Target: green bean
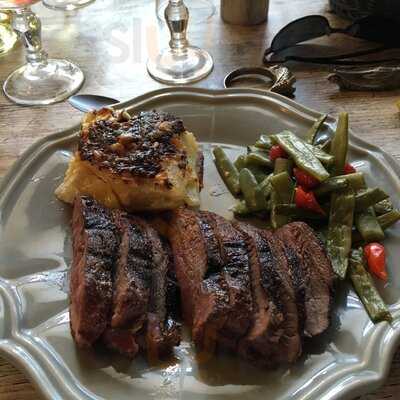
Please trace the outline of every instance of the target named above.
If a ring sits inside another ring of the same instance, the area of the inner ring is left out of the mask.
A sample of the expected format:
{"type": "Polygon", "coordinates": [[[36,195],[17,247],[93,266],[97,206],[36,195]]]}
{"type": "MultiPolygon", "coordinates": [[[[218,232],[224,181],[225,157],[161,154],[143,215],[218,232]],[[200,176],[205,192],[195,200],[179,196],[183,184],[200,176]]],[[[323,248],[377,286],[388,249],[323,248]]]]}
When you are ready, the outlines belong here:
{"type": "Polygon", "coordinates": [[[276,206],[283,204],[290,204],[293,202],[294,192],[295,186],[293,181],[287,172],[282,172],[271,177],[272,192],[271,193],[271,223],[273,228],[276,229],[284,225],[290,221],[290,217],[287,215],[279,213],[276,206]]]}
{"type": "Polygon", "coordinates": [[[378,188],[372,189],[367,189],[359,191],[356,195],[356,204],[355,208],[357,212],[365,210],[379,202],[389,197],[382,189],[378,188]]]}
{"type": "Polygon", "coordinates": [[[265,211],[270,210],[269,206],[268,205],[268,200],[270,196],[270,193],[268,197],[267,196],[266,198],[264,190],[258,186],[256,188],[255,194],[257,206],[260,208],[256,211],[265,211]]]}
{"type": "Polygon", "coordinates": [[[243,168],[247,168],[252,172],[256,179],[258,183],[262,182],[268,175],[265,171],[265,169],[258,165],[252,164],[247,162],[247,155],[241,155],[239,156],[238,156],[234,163],[234,164],[238,171],[239,173],[243,168]]]}
{"type": "MultiPolygon", "coordinates": [[[[389,228],[393,225],[398,221],[400,220],[400,212],[396,210],[394,210],[384,214],[376,217],[377,221],[379,224],[382,230],[384,231],[389,228]]],[[[358,230],[353,230],[352,239],[353,244],[363,243],[363,238],[358,230]]]]}
{"type": "Polygon", "coordinates": [[[259,191],[263,194],[264,198],[268,199],[270,197],[272,189],[271,180],[273,174],[269,174],[261,183],[259,183],[257,187],[259,191]]]}
{"type": "Polygon", "coordinates": [[[240,193],[239,177],[239,173],[237,169],[233,163],[229,159],[224,151],[221,147],[215,147],[213,153],[215,158],[215,162],[217,169],[221,176],[225,184],[232,194],[236,195],[240,193]]]}
{"type": "Polygon", "coordinates": [[[273,144],[270,137],[266,135],[261,135],[259,139],[256,141],[255,146],[262,149],[269,150],[272,146],[273,144]]]}
{"type": "Polygon", "coordinates": [[[385,214],[378,216],[377,219],[383,230],[387,229],[393,225],[398,221],[400,220],[400,212],[397,210],[393,210],[385,214]]]}
{"type": "Polygon", "coordinates": [[[287,172],[291,177],[292,173],[293,164],[292,160],[284,158],[277,158],[274,163],[274,173],[275,175],[280,173],[283,172],[287,172]]]}
{"type": "Polygon", "coordinates": [[[325,195],[329,194],[333,192],[338,191],[345,189],[349,187],[349,184],[347,180],[342,178],[343,179],[330,178],[324,182],[317,187],[314,191],[314,193],[317,197],[321,197],[325,195]]]}
{"type": "Polygon", "coordinates": [[[259,148],[257,146],[253,145],[249,145],[248,147],[247,145],[247,153],[249,154],[255,152],[253,153],[258,153],[263,155],[267,155],[268,157],[269,151],[265,149],[259,148]]]}
{"type": "Polygon", "coordinates": [[[246,156],[244,155],[239,155],[236,160],[235,159],[234,165],[240,173],[240,170],[246,167],[246,156]]]}
{"type": "Polygon", "coordinates": [[[269,175],[265,169],[257,165],[248,165],[246,162],[246,168],[250,170],[255,177],[258,183],[260,183],[269,175]]]}
{"type": "Polygon", "coordinates": [[[329,178],[315,189],[316,196],[322,196],[328,193],[332,192],[336,190],[341,190],[345,188],[345,186],[352,188],[356,192],[361,189],[365,188],[365,182],[363,174],[359,172],[360,173],[354,173],[346,175],[342,175],[334,177],[329,178]],[[347,185],[343,183],[343,181],[347,182],[347,185]]]}
{"type": "Polygon", "coordinates": [[[321,149],[322,151],[330,153],[330,149],[332,140],[330,139],[328,139],[323,143],[322,144],[315,146],[321,149]]]}
{"type": "Polygon", "coordinates": [[[309,144],[307,144],[308,148],[312,151],[318,160],[322,163],[326,165],[332,165],[334,162],[334,157],[330,154],[329,154],[320,148],[316,146],[313,146],[309,144]]]}
{"type": "Polygon", "coordinates": [[[327,117],[327,115],[322,115],[316,120],[315,121],[312,126],[309,130],[306,135],[306,141],[311,144],[313,144],[315,139],[316,135],[322,126],[327,117]]]}
{"type": "Polygon", "coordinates": [[[232,212],[233,211],[235,215],[244,216],[246,216],[250,214],[251,212],[246,205],[245,201],[244,200],[240,200],[242,201],[238,201],[232,208],[232,212]]]}
{"type": "Polygon", "coordinates": [[[271,169],[273,168],[273,163],[269,157],[266,153],[264,154],[261,152],[250,152],[246,157],[246,165],[257,165],[265,167],[271,169]]]}
{"type": "Polygon", "coordinates": [[[339,175],[335,177],[329,178],[332,179],[346,179],[346,180],[355,193],[356,192],[364,188],[365,188],[366,185],[363,173],[361,172],[357,172],[355,173],[344,175],[339,175]]]}
{"type": "Polygon", "coordinates": [[[334,162],[333,166],[332,171],[333,176],[341,175],[344,173],[344,169],[346,162],[347,158],[348,146],[348,114],[342,111],[339,116],[336,130],[332,140],[330,149],[331,153],[334,157],[334,162]]]}
{"type": "Polygon", "coordinates": [[[287,131],[284,131],[280,133],[272,136],[272,140],[279,144],[293,159],[296,165],[307,172],[321,182],[329,178],[329,174],[318,159],[310,149],[308,144],[303,141],[291,132],[287,131]]]}
{"type": "Polygon", "coordinates": [[[385,235],[378,221],[373,207],[369,207],[368,209],[359,213],[355,214],[355,224],[359,233],[364,241],[368,243],[373,242],[378,242],[384,239],[385,235]]]}
{"type": "Polygon", "coordinates": [[[287,215],[291,217],[295,220],[313,220],[320,221],[325,219],[324,215],[319,214],[306,210],[298,208],[295,204],[278,204],[275,209],[276,209],[276,212],[283,215],[287,215]]]}
{"type": "Polygon", "coordinates": [[[354,193],[350,188],[341,192],[336,192],[331,195],[331,205],[328,228],[327,245],[327,250],[331,260],[334,271],[341,279],[345,278],[348,265],[348,256],[351,248],[352,238],[352,231],[354,215],[355,198],[354,193]]]}
{"type": "Polygon", "coordinates": [[[387,213],[393,210],[393,204],[389,198],[379,202],[374,205],[374,209],[377,214],[380,215],[387,213]]]}
{"type": "Polygon", "coordinates": [[[365,262],[363,254],[363,249],[360,248],[351,252],[350,260],[349,275],[355,290],[358,295],[371,319],[373,322],[388,321],[388,322],[392,321],[392,316],[386,305],[380,295],[375,286],[371,276],[367,271],[365,266],[365,262]]]}
{"type": "Polygon", "coordinates": [[[246,167],[240,171],[239,178],[240,186],[247,208],[251,211],[258,211],[266,209],[266,200],[259,190],[257,194],[257,182],[253,174],[246,167]]]}

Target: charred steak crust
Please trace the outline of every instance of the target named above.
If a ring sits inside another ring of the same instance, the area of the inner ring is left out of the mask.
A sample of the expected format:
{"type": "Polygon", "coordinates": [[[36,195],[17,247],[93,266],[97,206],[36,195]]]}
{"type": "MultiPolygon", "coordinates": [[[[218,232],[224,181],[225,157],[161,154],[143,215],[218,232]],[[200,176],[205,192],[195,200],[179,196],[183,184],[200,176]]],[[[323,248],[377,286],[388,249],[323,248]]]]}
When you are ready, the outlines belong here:
{"type": "Polygon", "coordinates": [[[239,354],[244,358],[258,364],[267,365],[273,364],[270,356],[272,351],[278,345],[279,333],[278,329],[284,317],[262,286],[261,283],[262,264],[268,262],[272,259],[271,252],[268,244],[264,238],[257,229],[247,224],[241,223],[235,223],[235,228],[245,235],[248,245],[250,257],[250,267],[251,285],[254,311],[253,316],[252,325],[246,336],[241,339],[239,343],[238,350],[239,354]]]}
{"type": "Polygon", "coordinates": [[[230,222],[214,213],[206,212],[199,212],[200,217],[206,220],[210,225],[218,242],[222,261],[221,275],[226,286],[229,298],[229,302],[228,309],[224,316],[226,320],[222,328],[219,332],[218,339],[219,344],[223,347],[233,349],[237,347],[237,343],[240,338],[245,335],[250,326],[252,317],[253,308],[251,292],[249,250],[244,235],[234,228],[230,222]]]}
{"type": "Polygon", "coordinates": [[[277,346],[275,346],[271,360],[274,364],[285,363],[291,364],[300,357],[302,350],[302,345],[300,328],[301,324],[299,310],[299,306],[297,302],[297,293],[296,286],[297,282],[293,280],[291,269],[293,267],[290,260],[286,257],[283,244],[269,231],[259,231],[268,244],[269,250],[265,252],[265,256],[262,262],[261,283],[268,294],[273,300],[283,317],[280,322],[279,328],[281,335],[277,337],[277,346]]]}
{"type": "Polygon", "coordinates": [[[113,312],[110,326],[103,335],[103,339],[108,347],[126,356],[133,358],[140,349],[146,350],[149,362],[153,364],[169,356],[174,346],[180,343],[180,332],[179,325],[170,317],[167,307],[168,287],[167,276],[170,265],[170,258],[166,243],[163,243],[159,235],[143,218],[128,215],[120,211],[114,211],[114,219],[122,237],[118,261],[115,272],[113,312]]]}
{"type": "Polygon", "coordinates": [[[111,328],[122,328],[135,326],[135,330],[139,330],[145,321],[145,316],[147,311],[151,286],[151,276],[153,264],[153,260],[152,245],[147,236],[145,228],[146,222],[138,217],[129,217],[123,212],[117,210],[114,214],[114,218],[119,229],[121,237],[121,242],[118,260],[116,264],[113,301],[113,310],[111,322],[111,328]]]}
{"type": "Polygon", "coordinates": [[[320,334],[326,330],[330,323],[331,311],[333,296],[333,280],[334,276],[331,264],[320,241],[314,232],[307,224],[300,222],[294,222],[284,226],[277,231],[277,236],[284,242],[286,247],[290,249],[299,256],[305,282],[305,325],[305,333],[309,336],[315,336],[320,334]]]}
{"type": "Polygon", "coordinates": [[[198,350],[202,352],[201,356],[205,355],[207,357],[213,354],[216,348],[217,342],[217,333],[222,328],[226,321],[229,304],[229,297],[227,285],[222,275],[223,262],[219,243],[210,224],[210,215],[206,213],[197,214],[197,220],[207,253],[207,268],[204,274],[194,312],[194,321],[192,333],[193,339],[198,350]]]}
{"type": "Polygon", "coordinates": [[[261,366],[271,366],[294,363],[301,355],[303,330],[309,337],[322,333],[330,323],[334,277],[331,265],[321,242],[309,226],[300,222],[287,224],[274,233],[237,222],[231,222],[211,212],[197,212],[182,208],[170,212],[163,227],[169,241],[163,239],[157,231],[142,217],[130,215],[122,211],[106,209],[88,197],[77,197],[74,204],[73,221],[73,261],[71,271],[70,320],[73,337],[80,347],[89,347],[101,337],[107,346],[132,358],[141,350],[146,350],[149,362],[154,363],[171,355],[173,347],[179,344],[181,336],[180,326],[176,321],[177,295],[181,292],[184,321],[192,327],[192,336],[200,355],[214,353],[217,346],[236,352],[242,357],[261,366]]]}
{"type": "Polygon", "coordinates": [[[72,224],[73,236],[73,260],[70,274],[70,321],[72,334],[77,344],[82,347],[89,347],[100,337],[106,328],[109,320],[112,302],[112,270],[119,243],[119,238],[109,210],[105,209],[93,200],[87,197],[77,197],[74,203],[72,224]]]}
{"type": "Polygon", "coordinates": [[[187,156],[184,149],[179,148],[175,139],[185,131],[183,121],[168,113],[153,111],[147,111],[131,117],[126,113],[115,114],[115,119],[98,119],[87,128],[82,130],[80,137],[78,150],[81,159],[88,161],[101,169],[105,169],[117,174],[126,174],[137,177],[148,178],[154,178],[162,169],[162,163],[165,158],[173,158],[178,160],[180,168],[185,169],[187,165],[187,156]]]}
{"type": "Polygon", "coordinates": [[[151,273],[151,287],[147,319],[146,339],[147,355],[149,362],[153,363],[170,355],[174,346],[179,344],[180,340],[180,332],[179,327],[170,316],[167,309],[168,285],[167,277],[170,264],[170,259],[165,243],[163,244],[158,234],[147,222],[143,227],[146,231],[147,238],[151,244],[153,263],[153,267],[151,273]]]}

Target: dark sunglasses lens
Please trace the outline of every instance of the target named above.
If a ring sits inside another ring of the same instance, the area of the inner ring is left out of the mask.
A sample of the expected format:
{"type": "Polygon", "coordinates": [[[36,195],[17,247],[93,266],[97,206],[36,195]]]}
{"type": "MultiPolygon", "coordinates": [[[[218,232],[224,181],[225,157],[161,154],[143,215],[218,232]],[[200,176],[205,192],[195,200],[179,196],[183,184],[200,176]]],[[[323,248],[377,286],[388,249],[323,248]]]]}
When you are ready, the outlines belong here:
{"type": "Polygon", "coordinates": [[[316,16],[309,16],[301,18],[292,22],[280,30],[274,38],[271,44],[270,51],[273,52],[277,52],[302,42],[324,36],[330,32],[330,28],[328,20],[324,17],[315,15],[316,16]]]}
{"type": "Polygon", "coordinates": [[[361,38],[366,40],[373,41],[386,44],[396,45],[400,45],[400,38],[399,34],[400,30],[399,23],[386,18],[375,16],[368,16],[357,21],[349,27],[348,32],[353,36],[361,38]]]}

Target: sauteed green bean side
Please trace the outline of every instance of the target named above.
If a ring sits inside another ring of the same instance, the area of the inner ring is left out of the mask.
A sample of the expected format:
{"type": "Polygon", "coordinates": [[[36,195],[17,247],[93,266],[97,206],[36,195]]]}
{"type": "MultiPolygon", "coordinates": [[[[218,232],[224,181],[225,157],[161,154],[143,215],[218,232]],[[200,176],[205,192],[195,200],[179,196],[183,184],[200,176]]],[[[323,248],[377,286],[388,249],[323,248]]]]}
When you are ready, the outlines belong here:
{"type": "Polygon", "coordinates": [[[340,280],[349,278],[371,318],[375,322],[391,319],[390,313],[374,285],[373,276],[386,281],[385,249],[382,243],[385,237],[384,231],[400,220],[400,212],[394,209],[389,197],[381,188],[368,188],[362,172],[357,171],[348,161],[349,134],[348,129],[348,113],[341,113],[334,136],[324,143],[316,143],[316,137],[325,120],[325,115],[315,121],[304,140],[287,130],[273,135],[261,135],[254,145],[249,145],[246,154],[241,155],[235,160],[230,160],[221,147],[214,148],[215,164],[228,189],[237,199],[237,203],[231,208],[237,217],[257,216],[268,221],[271,228],[275,229],[289,222],[298,220],[307,222],[319,231],[323,239],[335,273],[340,280]]]}

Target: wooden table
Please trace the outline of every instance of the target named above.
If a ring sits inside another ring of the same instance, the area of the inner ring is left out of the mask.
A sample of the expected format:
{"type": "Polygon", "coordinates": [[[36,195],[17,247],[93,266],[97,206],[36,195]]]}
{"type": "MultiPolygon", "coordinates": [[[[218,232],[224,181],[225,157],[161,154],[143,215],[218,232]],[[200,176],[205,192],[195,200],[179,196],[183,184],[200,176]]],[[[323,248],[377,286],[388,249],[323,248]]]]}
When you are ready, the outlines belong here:
{"type": "MultiPolygon", "coordinates": [[[[44,45],[51,57],[68,58],[80,65],[86,75],[86,81],[80,93],[102,94],[124,100],[162,86],[147,76],[145,65],[148,53],[166,45],[168,38],[166,27],[155,18],[154,1],[146,0],[97,0],[94,4],[77,12],[65,13],[48,10],[37,4],[34,9],[42,19],[44,45]]],[[[195,86],[221,89],[224,76],[231,70],[240,66],[260,65],[263,51],[279,28],[293,19],[310,14],[325,14],[336,24],[344,23],[327,12],[327,0],[272,0],[268,24],[254,27],[241,27],[226,25],[221,22],[218,10],[214,16],[205,22],[190,25],[189,37],[192,43],[208,49],[214,57],[215,67],[211,75],[195,86]]],[[[297,78],[296,100],[312,108],[335,115],[342,110],[350,111],[351,125],[356,133],[390,153],[400,160],[400,117],[395,102],[400,99],[400,91],[370,93],[366,92],[340,92],[335,85],[327,81],[328,68],[306,65],[290,65],[297,78]]],[[[0,176],[4,174],[13,162],[37,139],[59,130],[63,130],[79,122],[81,114],[69,106],[66,102],[51,106],[35,108],[15,106],[0,94],[0,176]]],[[[28,400],[41,398],[26,377],[5,360],[0,358],[0,399],[5,400],[28,400]]],[[[362,400],[398,399],[400,388],[400,350],[395,356],[386,385],[375,393],[363,396],[362,400]]],[[[0,60],[0,78],[2,82],[24,60],[24,50],[19,46],[0,60]]],[[[340,38],[336,36],[322,41],[330,46],[346,45],[349,50],[359,46],[359,41],[340,38]]]]}

